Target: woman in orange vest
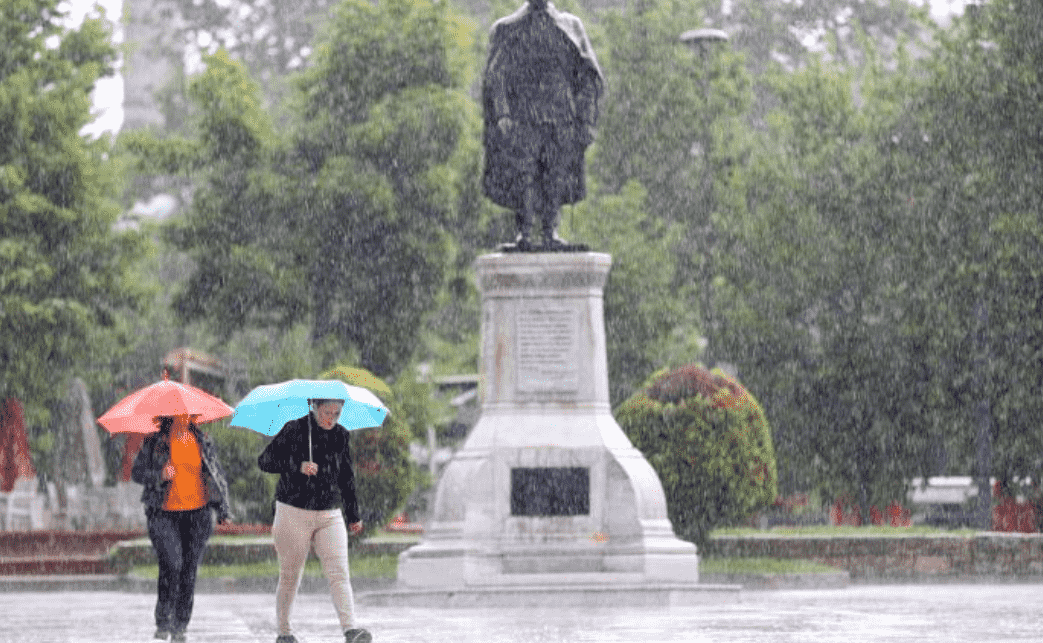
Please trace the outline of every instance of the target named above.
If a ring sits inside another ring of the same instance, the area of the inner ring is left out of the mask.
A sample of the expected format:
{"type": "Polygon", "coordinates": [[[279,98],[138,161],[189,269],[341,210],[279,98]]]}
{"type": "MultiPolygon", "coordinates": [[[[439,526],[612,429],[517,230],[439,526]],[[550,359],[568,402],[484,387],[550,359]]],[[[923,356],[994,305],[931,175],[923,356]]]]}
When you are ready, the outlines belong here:
{"type": "Polygon", "coordinates": [[[227,481],[212,442],[199,429],[188,415],[156,417],[160,430],[147,436],[135,460],[131,479],[145,486],[141,499],[145,505],[148,533],[159,562],[158,595],[155,611],[156,639],[177,642],[187,641],[185,632],[192,613],[197,570],[215,522],[227,522],[229,513],[227,481]]]}

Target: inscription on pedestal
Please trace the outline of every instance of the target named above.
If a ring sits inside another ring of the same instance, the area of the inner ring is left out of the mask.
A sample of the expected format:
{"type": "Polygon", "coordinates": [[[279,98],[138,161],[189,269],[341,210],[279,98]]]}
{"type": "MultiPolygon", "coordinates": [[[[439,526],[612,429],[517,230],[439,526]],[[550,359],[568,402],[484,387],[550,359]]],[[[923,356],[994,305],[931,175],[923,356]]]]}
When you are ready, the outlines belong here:
{"type": "Polygon", "coordinates": [[[512,468],[511,473],[511,516],[569,516],[590,514],[590,484],[589,469],[582,467],[544,467],[542,468],[512,468]]]}
{"type": "Polygon", "coordinates": [[[522,309],[518,314],[516,334],[517,342],[516,379],[518,391],[527,393],[542,392],[552,393],[556,392],[573,393],[578,390],[577,364],[578,358],[578,314],[576,310],[543,306],[522,309]]]}

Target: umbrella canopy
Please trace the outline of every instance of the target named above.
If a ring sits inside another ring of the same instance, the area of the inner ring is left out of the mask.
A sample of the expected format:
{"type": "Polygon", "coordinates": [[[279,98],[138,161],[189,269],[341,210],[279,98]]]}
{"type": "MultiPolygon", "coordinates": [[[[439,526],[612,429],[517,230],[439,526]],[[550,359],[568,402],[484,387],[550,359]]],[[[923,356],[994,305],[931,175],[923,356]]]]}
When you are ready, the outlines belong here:
{"type": "Polygon", "coordinates": [[[187,415],[194,416],[194,423],[200,424],[227,417],[233,413],[234,409],[218,398],[200,389],[177,382],[169,381],[164,373],[164,380],[135,391],[118,402],[97,420],[109,433],[140,433],[145,434],[158,431],[158,427],[153,420],[158,416],[168,416],[187,415]]]}
{"type": "Polygon", "coordinates": [[[338,423],[349,430],[381,426],[389,410],[373,393],[366,389],[349,385],[338,380],[309,380],[298,379],[280,383],[257,386],[237,405],[230,425],[247,428],[269,436],[274,436],[288,421],[302,417],[309,412],[308,399],[333,399],[344,400],[344,404],[338,423]]]}

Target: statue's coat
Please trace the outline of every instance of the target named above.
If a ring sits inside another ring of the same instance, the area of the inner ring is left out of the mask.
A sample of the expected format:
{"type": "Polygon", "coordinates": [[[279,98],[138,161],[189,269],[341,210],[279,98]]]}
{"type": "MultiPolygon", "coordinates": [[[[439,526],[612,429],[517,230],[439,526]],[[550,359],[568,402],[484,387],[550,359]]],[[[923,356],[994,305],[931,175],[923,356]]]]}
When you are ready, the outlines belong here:
{"type": "MultiPolygon", "coordinates": [[[[484,193],[496,204],[516,210],[523,207],[523,189],[516,167],[518,160],[513,152],[515,143],[501,133],[496,123],[500,116],[496,105],[511,100],[497,89],[497,83],[489,81],[504,71],[494,68],[505,59],[504,51],[517,41],[519,31],[530,27],[533,10],[527,2],[514,13],[495,22],[491,29],[488,58],[483,79],[483,103],[485,166],[483,183],[484,193]]],[[[579,18],[569,13],[558,10],[549,2],[546,11],[555,27],[563,33],[578,55],[579,69],[575,70],[571,96],[584,96],[583,104],[576,104],[574,117],[571,122],[556,124],[572,130],[570,138],[578,143],[568,149],[565,161],[571,169],[564,194],[560,195],[562,204],[578,202],[585,197],[584,154],[589,142],[587,132],[597,124],[597,101],[602,91],[604,80],[593,49],[579,18]]]]}

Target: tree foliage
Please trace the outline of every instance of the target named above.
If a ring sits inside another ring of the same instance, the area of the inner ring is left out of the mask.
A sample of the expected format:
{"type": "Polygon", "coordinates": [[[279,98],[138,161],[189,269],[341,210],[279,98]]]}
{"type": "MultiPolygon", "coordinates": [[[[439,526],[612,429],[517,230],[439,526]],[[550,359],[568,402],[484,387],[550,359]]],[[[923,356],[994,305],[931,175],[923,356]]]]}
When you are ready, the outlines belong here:
{"type": "Polygon", "coordinates": [[[413,353],[425,313],[431,310],[454,262],[454,234],[474,224],[475,214],[468,194],[476,180],[479,155],[476,112],[469,94],[470,26],[442,4],[395,0],[376,6],[364,1],[343,3],[330,27],[329,42],[318,49],[315,64],[300,80],[303,124],[295,141],[295,153],[310,184],[301,207],[303,219],[314,221],[325,236],[322,253],[341,257],[331,265],[315,265],[308,279],[319,293],[351,284],[353,294],[343,303],[321,298],[316,303],[317,337],[333,334],[348,337],[360,350],[361,364],[378,373],[388,373],[405,364],[413,353]]]}
{"type": "Polygon", "coordinates": [[[649,214],[647,193],[637,181],[631,181],[617,194],[605,194],[596,188],[588,200],[568,209],[563,227],[566,238],[572,235],[611,255],[613,263],[604,292],[604,313],[611,402],[617,404],[628,398],[647,378],[648,374],[687,359],[696,359],[699,353],[696,312],[687,307],[673,284],[677,263],[674,253],[680,234],[678,227],[649,214]]]}
{"type": "Polygon", "coordinates": [[[99,78],[112,73],[116,55],[103,20],[89,16],[77,30],[65,29],[57,0],[11,0],[0,4],[0,151],[0,373],[0,398],[14,397],[23,400],[35,427],[64,387],[59,385],[74,367],[93,358],[92,349],[118,351],[117,340],[124,312],[138,306],[140,293],[127,270],[142,248],[141,240],[136,234],[114,232],[113,227],[120,213],[117,198],[120,178],[109,156],[108,140],[89,140],[78,132],[91,121],[89,94],[99,78]]]}
{"type": "Polygon", "coordinates": [[[614,265],[606,292],[605,310],[612,400],[617,403],[627,398],[649,373],[701,357],[700,337],[706,327],[706,305],[701,296],[709,274],[705,263],[712,198],[705,190],[717,168],[729,162],[718,155],[721,141],[728,137],[729,121],[740,113],[748,86],[736,56],[700,56],[680,43],[680,25],[699,24],[703,4],[664,1],[640,3],[621,12],[608,12],[595,35],[606,76],[606,94],[603,98],[598,136],[590,154],[591,196],[564,217],[566,225],[594,248],[612,253],[614,265]]]}
{"type": "Polygon", "coordinates": [[[314,342],[329,345],[330,356],[357,355],[362,365],[380,374],[392,374],[407,364],[416,349],[423,319],[434,306],[455,261],[453,235],[475,215],[470,204],[478,155],[473,102],[466,95],[469,25],[442,5],[395,0],[375,6],[367,2],[344,2],[338,7],[310,68],[298,78],[294,111],[300,118],[289,136],[278,136],[244,67],[221,52],[207,58],[207,70],[189,83],[189,93],[199,108],[195,139],[156,141],[142,135],[127,142],[155,167],[172,167],[194,174],[196,188],[188,218],[172,227],[171,238],[195,260],[196,268],[174,305],[184,320],[207,319],[224,338],[248,327],[283,331],[306,319],[314,342]]]}
{"type": "Polygon", "coordinates": [[[1036,479],[1043,470],[1042,443],[1033,419],[1041,412],[1038,390],[1043,376],[1038,275],[1043,265],[1039,212],[1043,209],[1040,168],[1043,164],[1043,136],[1040,132],[1043,44],[1038,28],[1043,22],[1043,6],[1019,0],[992,1],[955,24],[930,61],[923,88],[910,103],[910,117],[905,120],[900,153],[917,161],[909,164],[906,217],[920,244],[910,260],[922,277],[918,293],[934,303],[923,310],[923,325],[931,329],[926,355],[933,375],[929,411],[947,429],[951,466],[1008,482],[1029,477],[1036,479]]]}
{"type": "Polygon", "coordinates": [[[770,86],[777,99],[763,130],[751,133],[747,162],[727,175],[717,195],[724,208],[716,221],[724,236],[717,262],[721,283],[714,300],[728,318],[720,338],[748,381],[760,390],[774,425],[786,488],[818,487],[830,494],[858,497],[863,509],[900,498],[909,477],[926,474],[967,474],[977,469],[982,417],[989,418],[993,471],[1001,479],[1038,474],[1038,444],[1027,418],[1036,415],[1038,402],[1031,392],[1039,381],[1037,308],[1039,180],[1038,88],[1038,36],[1031,30],[1041,11],[1024,3],[998,2],[981,11],[979,19],[959,21],[927,59],[875,56],[870,46],[859,67],[811,60],[800,70],[776,74],[770,86]]]}
{"type": "Polygon", "coordinates": [[[770,71],[773,65],[781,65],[792,71],[802,67],[822,51],[826,52],[829,60],[846,67],[859,67],[882,52],[893,54],[901,43],[924,40],[930,30],[928,7],[904,0],[803,0],[799,2],[784,0],[763,0],[759,2],[740,2],[714,3],[707,7],[707,18],[711,24],[723,26],[733,34],[732,46],[744,52],[751,71],[757,75],[770,71]]]}
{"type": "Polygon", "coordinates": [[[745,165],[733,167],[720,179],[715,223],[722,241],[715,249],[716,283],[713,308],[723,317],[719,332],[710,336],[752,385],[765,392],[763,399],[776,427],[776,446],[786,469],[782,482],[787,490],[817,488],[828,497],[851,495],[864,509],[904,498],[905,480],[919,471],[930,442],[928,423],[922,413],[923,374],[918,345],[923,340],[912,320],[905,259],[911,247],[900,211],[900,191],[894,190],[894,167],[886,152],[902,95],[910,81],[905,68],[889,72],[869,47],[866,65],[848,68],[819,58],[797,71],[777,71],[769,81],[779,105],[767,114],[764,129],[747,135],[745,165]]]}

